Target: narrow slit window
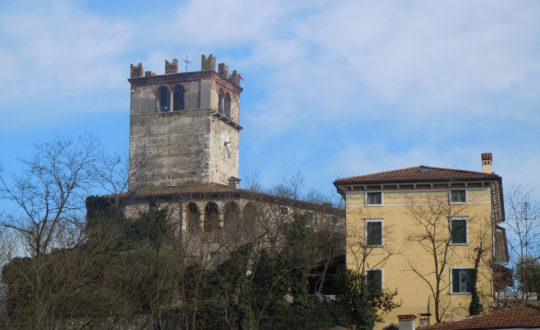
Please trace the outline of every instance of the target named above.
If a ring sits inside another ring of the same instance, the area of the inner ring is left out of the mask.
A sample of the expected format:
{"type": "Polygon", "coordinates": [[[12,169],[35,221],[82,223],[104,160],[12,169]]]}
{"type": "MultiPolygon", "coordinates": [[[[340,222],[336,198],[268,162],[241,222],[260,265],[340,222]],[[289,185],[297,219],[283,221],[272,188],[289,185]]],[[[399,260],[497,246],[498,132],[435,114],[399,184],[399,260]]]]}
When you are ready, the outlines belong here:
{"type": "Polygon", "coordinates": [[[224,112],[224,93],[222,89],[219,90],[218,101],[218,109],[219,113],[223,114],[224,112]]]}
{"type": "Polygon", "coordinates": [[[226,116],[230,118],[231,116],[231,97],[229,93],[228,92],[225,96],[224,101],[224,112],[226,116]]]}

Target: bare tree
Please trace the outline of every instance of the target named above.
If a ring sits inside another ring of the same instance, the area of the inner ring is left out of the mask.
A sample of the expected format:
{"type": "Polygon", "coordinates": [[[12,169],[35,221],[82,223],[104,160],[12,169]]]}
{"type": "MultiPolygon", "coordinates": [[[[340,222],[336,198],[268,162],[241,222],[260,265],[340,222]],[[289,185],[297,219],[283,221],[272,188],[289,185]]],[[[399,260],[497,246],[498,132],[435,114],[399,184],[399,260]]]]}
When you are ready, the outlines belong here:
{"type": "Polygon", "coordinates": [[[242,185],[243,188],[246,189],[258,192],[262,192],[264,191],[263,184],[262,184],[260,176],[256,173],[251,173],[247,174],[243,181],[245,182],[242,185]]]}
{"type": "MultiPolygon", "coordinates": [[[[410,270],[428,286],[434,302],[434,312],[437,323],[442,322],[443,315],[447,312],[450,305],[450,299],[444,300],[443,298],[450,286],[447,275],[451,267],[456,263],[455,257],[451,249],[452,242],[452,225],[450,220],[454,217],[466,215],[468,208],[466,204],[454,204],[450,202],[448,191],[439,193],[426,193],[426,200],[416,200],[411,197],[407,211],[415,222],[415,226],[408,238],[411,244],[417,244],[424,250],[431,260],[431,265],[426,268],[415,262],[409,261],[410,270]]],[[[491,246],[486,238],[491,236],[482,231],[475,231],[474,235],[484,237],[471,244],[473,253],[465,257],[471,258],[471,262],[475,262],[475,269],[477,270],[481,262],[484,262],[487,255],[486,251],[490,250],[491,246]]],[[[467,228],[483,220],[469,215],[467,219],[467,228]]],[[[490,228],[488,220],[485,227],[490,228]]]]}
{"type": "Polygon", "coordinates": [[[0,220],[1,225],[14,230],[22,235],[29,250],[30,255],[39,256],[50,251],[55,247],[72,246],[77,243],[80,237],[84,208],[84,200],[89,190],[93,186],[95,179],[92,167],[99,158],[99,150],[98,145],[93,137],[89,136],[73,140],[59,138],[53,142],[36,145],[36,151],[32,159],[22,161],[22,165],[25,170],[25,174],[21,176],[14,176],[12,181],[0,176],[0,190],[2,197],[9,200],[16,208],[13,213],[5,216],[0,220]],[[64,241],[57,240],[61,234],[64,241]]]}
{"type": "Polygon", "coordinates": [[[125,192],[127,190],[129,178],[128,179],[129,167],[129,159],[126,157],[118,155],[114,155],[110,156],[102,156],[102,160],[99,164],[94,164],[94,169],[95,173],[99,179],[98,182],[101,187],[109,194],[117,194],[125,192]]]}
{"type": "Polygon", "coordinates": [[[520,302],[525,302],[529,299],[529,295],[531,290],[528,286],[529,281],[527,280],[530,276],[529,271],[529,266],[540,260],[540,202],[535,197],[534,191],[522,185],[513,185],[505,197],[506,205],[506,223],[505,225],[509,232],[509,241],[511,256],[516,267],[517,273],[517,278],[519,281],[517,288],[521,291],[516,296],[520,302]]]}

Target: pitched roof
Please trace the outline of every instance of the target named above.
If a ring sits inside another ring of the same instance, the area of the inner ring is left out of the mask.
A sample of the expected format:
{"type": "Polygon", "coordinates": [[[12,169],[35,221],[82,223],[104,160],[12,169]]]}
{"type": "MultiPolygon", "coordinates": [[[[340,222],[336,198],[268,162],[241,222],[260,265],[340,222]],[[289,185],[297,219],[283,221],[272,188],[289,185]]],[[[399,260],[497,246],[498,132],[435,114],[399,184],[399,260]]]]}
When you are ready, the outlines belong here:
{"type": "Polygon", "coordinates": [[[146,187],[122,193],[109,195],[103,197],[116,198],[127,201],[130,200],[139,200],[146,201],[151,198],[158,199],[172,199],[181,197],[196,198],[220,198],[227,197],[244,198],[268,202],[280,203],[286,205],[294,205],[311,209],[318,209],[325,212],[335,211],[340,212],[344,212],[344,210],[334,208],[331,204],[327,203],[322,204],[293,199],[289,198],[246,189],[236,188],[226,185],[214,183],[206,184],[187,184],[179,186],[165,187],[146,187]]]}
{"type": "Polygon", "coordinates": [[[501,180],[499,175],[481,172],[441,168],[420,165],[420,166],[370,174],[339,179],[334,181],[334,185],[347,184],[389,183],[427,182],[463,181],[482,180],[501,180]]]}
{"type": "Polygon", "coordinates": [[[514,328],[540,328],[540,306],[528,305],[493,311],[479,315],[469,317],[462,320],[437,324],[418,328],[423,330],[442,329],[440,330],[461,329],[491,329],[514,328]]]}

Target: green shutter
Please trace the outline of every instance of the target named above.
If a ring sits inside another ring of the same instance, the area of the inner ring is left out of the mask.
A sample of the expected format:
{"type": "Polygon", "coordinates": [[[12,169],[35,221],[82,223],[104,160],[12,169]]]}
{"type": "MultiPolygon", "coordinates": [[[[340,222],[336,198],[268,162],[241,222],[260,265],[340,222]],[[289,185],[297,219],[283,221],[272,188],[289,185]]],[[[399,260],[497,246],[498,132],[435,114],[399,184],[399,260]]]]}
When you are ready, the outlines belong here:
{"type": "Polygon", "coordinates": [[[453,293],[457,293],[460,292],[460,278],[459,274],[461,270],[459,269],[452,269],[452,291],[453,293]]]}
{"type": "Polygon", "coordinates": [[[457,244],[466,243],[467,241],[466,237],[467,235],[466,231],[467,227],[467,221],[465,220],[451,220],[451,227],[452,243],[457,244]]]}
{"type": "Polygon", "coordinates": [[[376,221],[378,222],[367,222],[367,245],[382,245],[382,222],[376,221]]]}

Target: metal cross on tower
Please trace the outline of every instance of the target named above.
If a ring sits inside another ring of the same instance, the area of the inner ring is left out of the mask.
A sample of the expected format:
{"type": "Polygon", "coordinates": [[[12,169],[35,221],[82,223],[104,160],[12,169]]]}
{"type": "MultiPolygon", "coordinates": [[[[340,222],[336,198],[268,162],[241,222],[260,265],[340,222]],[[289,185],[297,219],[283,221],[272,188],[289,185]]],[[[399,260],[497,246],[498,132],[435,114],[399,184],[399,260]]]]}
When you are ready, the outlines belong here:
{"type": "Polygon", "coordinates": [[[187,68],[188,64],[191,64],[191,61],[188,60],[188,56],[186,54],[186,58],[181,60],[185,62],[185,72],[187,72],[187,68]]]}

